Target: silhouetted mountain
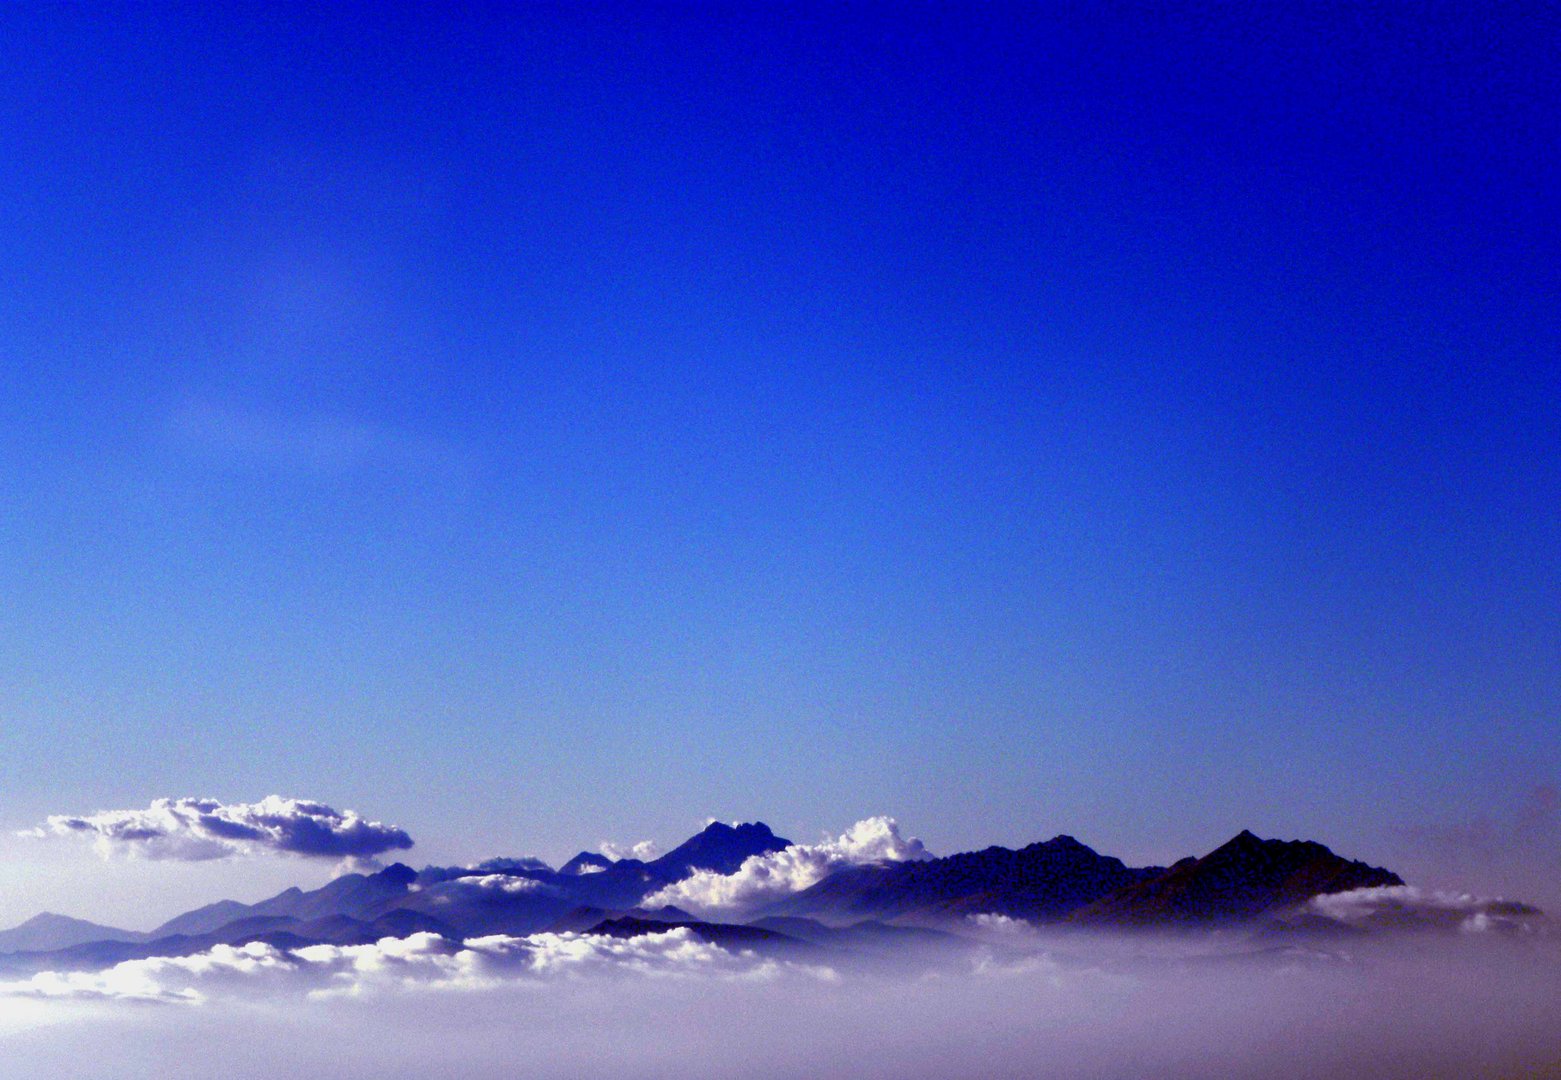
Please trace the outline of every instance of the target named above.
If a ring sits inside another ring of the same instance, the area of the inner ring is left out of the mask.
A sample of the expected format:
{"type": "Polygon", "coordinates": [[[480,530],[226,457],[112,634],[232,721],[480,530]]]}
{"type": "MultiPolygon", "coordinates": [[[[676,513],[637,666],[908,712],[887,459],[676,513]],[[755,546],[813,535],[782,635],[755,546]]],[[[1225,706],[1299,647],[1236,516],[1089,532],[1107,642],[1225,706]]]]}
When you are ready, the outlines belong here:
{"type": "Polygon", "coordinates": [[[232,900],[223,900],[188,912],[169,920],[144,936],[144,941],[179,936],[203,937],[207,935],[232,936],[225,928],[245,920],[260,917],[282,917],[305,921],[333,915],[346,915],[360,919],[372,919],[395,906],[397,901],[407,896],[411,884],[417,880],[417,872],[403,864],[397,863],[371,875],[346,874],[309,893],[294,886],[264,900],[248,905],[232,900]]]}
{"type": "MultiPolygon", "coordinates": [[[[251,906],[237,901],[224,899],[192,910],[175,917],[155,928],[146,935],[149,940],[179,935],[198,935],[211,932],[228,923],[251,914],[251,906]]],[[[298,893],[302,890],[292,888],[287,893],[298,893]]]]}
{"type": "Polygon", "coordinates": [[[1184,859],[1157,876],[1132,884],[1075,912],[1071,921],[1089,925],[1170,926],[1242,920],[1299,904],[1317,895],[1367,887],[1401,885],[1403,880],[1389,871],[1341,858],[1321,844],[1308,841],[1262,840],[1246,830],[1200,859],[1184,859]]]}
{"type": "MultiPolygon", "coordinates": [[[[1184,859],[1170,867],[1131,868],[1064,835],[1014,851],[999,846],[926,861],[850,866],[766,907],[762,918],[746,926],[701,921],[680,908],[643,909],[644,897],[699,870],[730,874],[748,858],[790,846],[761,823],[734,826],[714,823],[670,853],[650,862],[610,859],[582,852],[557,872],[536,859],[495,859],[467,867],[429,867],[420,873],[399,863],[373,874],[345,874],[310,892],[293,887],[252,905],[226,900],[184,913],[145,936],[46,913],[0,935],[0,966],[12,971],[100,967],[139,957],[184,955],[224,944],[264,941],[285,949],[320,943],[347,945],[429,931],[455,940],[497,933],[523,935],[542,931],[603,933],[621,937],[684,926],[704,940],[735,948],[825,947],[882,956],[908,945],[956,941],[949,935],[882,921],[961,924],[968,915],[991,913],[1041,922],[1062,921],[1085,926],[1185,926],[1280,915],[1290,920],[1274,933],[1324,933],[1337,929],[1298,909],[1316,894],[1403,883],[1394,873],[1336,856],[1320,843],[1262,840],[1245,831],[1206,856],[1184,859]]],[[[1493,927],[1522,926],[1540,916],[1524,906],[1495,904],[1477,912],[1493,927]]],[[[1414,912],[1387,908],[1370,916],[1372,928],[1414,921],[1414,912]]],[[[1450,911],[1441,922],[1465,917],[1450,911]]]]}
{"type": "Polygon", "coordinates": [[[210,941],[228,944],[240,944],[264,934],[291,928],[299,924],[299,920],[287,915],[248,915],[228,923],[217,929],[203,935],[171,935],[166,938],[153,939],[147,943],[155,946],[158,942],[179,939],[210,941]]]}
{"type": "Polygon", "coordinates": [[[735,872],[748,857],[780,850],[790,846],[790,841],[778,837],[763,823],[744,823],[734,827],[721,822],[712,822],[701,832],[670,852],[646,864],[649,873],[670,883],[681,880],[696,870],[706,870],[721,874],[735,872]]]}
{"type": "Polygon", "coordinates": [[[398,908],[385,913],[368,924],[367,930],[372,936],[367,940],[377,940],[382,937],[404,937],[421,932],[431,932],[455,940],[460,940],[462,936],[457,929],[447,922],[427,913],[398,908]]]}
{"type": "MultiPolygon", "coordinates": [[[[728,873],[750,855],[781,849],[789,844],[760,823],[732,827],[717,822],[651,864],[636,860],[615,861],[583,852],[558,872],[537,859],[492,859],[467,868],[427,868],[421,873],[398,863],[372,874],[346,874],[311,892],[292,887],[253,905],[224,900],[174,918],[141,940],[162,940],[169,949],[185,949],[190,942],[237,943],[260,939],[280,941],[279,934],[337,944],[368,940],[385,919],[399,918],[410,927],[465,937],[499,933],[523,935],[550,928],[574,910],[585,906],[601,913],[632,911],[646,895],[701,868],[728,873]],[[564,872],[583,866],[601,867],[592,873],[564,872]]],[[[645,916],[660,919],[692,917],[676,909],[645,916]]]]}
{"type": "Polygon", "coordinates": [[[1131,869],[1115,858],[1101,855],[1067,835],[1015,851],[996,846],[933,860],[852,867],[838,871],[808,889],[769,906],[767,914],[813,916],[837,923],[920,914],[934,918],[991,912],[1028,919],[1052,920],[1123,887],[1159,873],[1161,868],[1131,869]]]}
{"type": "Polygon", "coordinates": [[[371,875],[347,874],[334,879],[318,890],[288,898],[284,904],[279,897],[256,906],[257,912],[286,914],[304,920],[342,914],[361,919],[370,919],[394,906],[408,895],[410,886],[417,880],[417,872],[404,864],[396,863],[371,875]]]}
{"type": "Polygon", "coordinates": [[[730,874],[749,856],[785,849],[791,842],[777,836],[763,823],[744,824],[734,827],[717,821],[664,856],[649,862],[632,859],[612,861],[603,869],[588,874],[566,874],[561,872],[537,879],[545,881],[576,904],[598,907],[607,910],[626,910],[637,906],[645,896],[665,886],[684,879],[697,869],[730,874]]]}
{"type": "Polygon", "coordinates": [[[145,934],[101,925],[50,912],[43,912],[8,930],[0,931],[0,953],[56,950],[96,941],[136,942],[145,939],[145,934]]]}
{"type": "Polygon", "coordinates": [[[581,933],[591,932],[594,927],[604,922],[624,918],[636,919],[648,923],[690,923],[699,921],[690,913],[672,905],[652,910],[636,908],[620,911],[611,911],[592,906],[582,906],[571,910],[545,928],[549,932],[562,933],[566,932],[581,933]]]}

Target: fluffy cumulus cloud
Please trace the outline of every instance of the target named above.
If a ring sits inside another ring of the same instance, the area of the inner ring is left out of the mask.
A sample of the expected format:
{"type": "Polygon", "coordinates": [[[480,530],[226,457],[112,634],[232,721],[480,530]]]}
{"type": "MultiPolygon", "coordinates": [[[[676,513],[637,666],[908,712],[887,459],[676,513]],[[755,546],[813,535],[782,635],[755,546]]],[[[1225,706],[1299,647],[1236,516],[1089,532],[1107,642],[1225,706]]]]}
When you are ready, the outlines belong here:
{"type": "Polygon", "coordinates": [[[602,854],[615,862],[630,859],[650,862],[663,854],[660,845],[651,840],[643,840],[630,845],[626,845],[609,841],[599,842],[599,849],[602,854]]]}
{"type": "Polygon", "coordinates": [[[518,891],[532,887],[525,884],[515,884],[514,879],[525,879],[536,884],[553,876],[553,871],[545,861],[531,857],[517,858],[499,857],[465,865],[448,867],[426,866],[419,872],[418,880],[421,885],[426,886],[446,881],[459,880],[469,882],[475,879],[509,880],[516,887],[508,891],[518,891]]]}
{"type": "Polygon", "coordinates": [[[478,990],[513,983],[538,983],[604,974],[662,977],[708,977],[763,981],[791,971],[812,978],[834,978],[831,970],[784,963],[706,943],[684,927],[627,938],[571,933],[544,933],[521,937],[494,935],[456,943],[430,932],[354,946],[317,945],[286,951],[258,941],[241,946],[220,945],[198,955],[131,960],[97,972],[44,971],[25,979],[0,983],[0,995],[48,999],[68,998],[193,1003],[214,999],[295,993],[319,997],[413,990],[478,990]]]}
{"type": "Polygon", "coordinates": [[[1393,886],[1361,889],[1314,897],[1308,904],[1308,911],[1357,927],[1420,927],[1453,929],[1474,933],[1492,931],[1530,932],[1543,929],[1547,922],[1542,912],[1528,905],[1506,900],[1474,897],[1466,894],[1423,889],[1415,886],[1393,886]]]}
{"type": "Polygon", "coordinates": [[[145,809],[104,811],[86,816],[55,815],[29,834],[92,837],[100,854],[175,860],[204,860],[256,854],[277,853],[308,857],[369,860],[390,850],[411,848],[413,841],[404,830],[364,818],[353,811],[339,811],[322,803],[272,795],[258,802],[227,804],[207,798],[156,799],[145,809]]]}
{"type": "Polygon", "coordinates": [[[459,892],[516,895],[546,895],[555,891],[538,879],[507,874],[489,874],[458,877],[433,886],[436,891],[454,893],[459,892]]]}
{"type": "Polygon", "coordinates": [[[919,839],[902,837],[895,819],[881,816],[857,822],[842,836],[813,845],[795,844],[780,851],[748,857],[732,875],[702,871],[647,896],[642,903],[651,907],[669,904],[710,912],[745,909],[805,889],[844,866],[924,860],[932,857],[919,839]]]}

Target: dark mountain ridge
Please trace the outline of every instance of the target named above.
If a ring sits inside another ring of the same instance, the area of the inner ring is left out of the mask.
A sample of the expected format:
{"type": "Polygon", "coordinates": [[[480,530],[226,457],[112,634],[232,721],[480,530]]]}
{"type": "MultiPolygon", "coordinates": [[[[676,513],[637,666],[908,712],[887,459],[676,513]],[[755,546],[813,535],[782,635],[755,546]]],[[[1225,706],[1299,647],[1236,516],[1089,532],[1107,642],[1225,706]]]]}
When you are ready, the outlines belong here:
{"type": "Polygon", "coordinates": [[[1312,841],[1264,840],[1245,830],[1204,857],[1183,859],[1165,871],[1106,896],[1074,912],[1070,921],[1083,925],[1108,926],[1185,926],[1245,920],[1300,904],[1318,895],[1369,887],[1403,885],[1401,877],[1387,870],[1342,858],[1323,845],[1312,841]]]}
{"type": "Polygon", "coordinates": [[[812,886],[767,905],[746,928],[733,923],[705,922],[676,907],[648,911],[639,906],[646,896],[699,870],[731,874],[748,858],[790,846],[761,823],[734,826],[716,822],[660,858],[646,862],[580,854],[558,871],[535,859],[494,859],[469,867],[429,867],[420,872],[398,863],[372,874],[345,874],[310,892],[293,887],[250,906],[227,899],[178,916],[146,935],[44,914],[0,935],[2,965],[17,970],[99,966],[154,955],[185,955],[225,944],[265,941],[285,949],[315,943],[360,944],[427,930],[455,940],[495,933],[522,935],[544,931],[626,934],[677,924],[722,945],[796,940],[876,951],[897,948],[933,927],[959,932],[969,916],[985,914],[1080,927],[1175,927],[1225,925],[1293,911],[1314,895],[1403,882],[1390,871],[1342,858],[1315,842],[1263,840],[1245,831],[1201,858],[1186,858],[1169,867],[1130,867],[1063,834],[1016,850],[995,847],[922,861],[846,866],[812,886]]]}
{"type": "Polygon", "coordinates": [[[1070,836],[1061,835],[1017,850],[996,847],[924,861],[859,866],[839,870],[809,888],[766,907],[765,915],[809,916],[836,923],[917,915],[934,919],[986,912],[1047,922],[1117,890],[1161,873],[1162,868],[1129,869],[1119,859],[1099,854],[1070,836]]]}
{"type": "Polygon", "coordinates": [[[790,841],[778,837],[762,822],[731,825],[716,821],[711,823],[701,832],[670,852],[646,864],[646,870],[654,876],[665,878],[669,884],[684,879],[696,870],[705,870],[721,874],[729,874],[737,870],[748,857],[782,850],[790,845],[790,841]]]}

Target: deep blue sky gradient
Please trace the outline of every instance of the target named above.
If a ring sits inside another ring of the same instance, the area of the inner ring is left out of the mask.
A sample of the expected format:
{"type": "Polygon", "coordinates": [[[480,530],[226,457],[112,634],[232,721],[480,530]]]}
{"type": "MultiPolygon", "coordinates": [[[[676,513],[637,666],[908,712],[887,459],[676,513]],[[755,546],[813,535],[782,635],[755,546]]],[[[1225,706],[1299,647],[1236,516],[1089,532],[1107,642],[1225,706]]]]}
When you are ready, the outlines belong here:
{"type": "Polygon", "coordinates": [[[1557,15],[1541,7],[1165,6],[516,6],[439,9],[10,5],[0,12],[0,810],[5,826],[187,793],[247,801],[275,791],[351,806],[409,828],[426,858],[567,854],[602,837],[680,839],[706,815],[761,818],[802,837],[888,811],[939,851],[1069,833],[1129,859],[1205,850],[1239,828],[1322,841],[1471,886],[1522,876],[1507,863],[1561,864],[1554,820],[1489,866],[1440,861],[1463,830],[1514,820],[1561,772],[1561,217],[1557,15]]]}

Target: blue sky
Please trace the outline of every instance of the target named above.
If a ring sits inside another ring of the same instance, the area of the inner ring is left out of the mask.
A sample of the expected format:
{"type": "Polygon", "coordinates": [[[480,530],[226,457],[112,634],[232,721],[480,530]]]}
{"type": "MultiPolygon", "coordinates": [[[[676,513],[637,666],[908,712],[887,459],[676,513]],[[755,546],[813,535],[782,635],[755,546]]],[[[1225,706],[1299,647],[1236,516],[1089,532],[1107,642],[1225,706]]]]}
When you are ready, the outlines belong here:
{"type": "MultiPolygon", "coordinates": [[[[1561,822],[1531,813],[1561,779],[1561,341],[1555,14],[1018,7],[537,6],[466,10],[30,6],[0,15],[0,819],[9,834],[51,814],[146,805],[154,796],[313,797],[401,825],[419,840],[413,861],[534,853],[557,860],[602,838],[679,840],[708,816],[762,818],[799,840],[886,811],[939,851],[1069,833],[1128,859],[1173,859],[1238,831],[1313,837],[1422,877],[1517,890],[1556,876],[1561,822]],[[1460,837],[1513,835],[1472,854],[1460,837]]],[[[301,877],[301,865],[98,868],[87,855],[6,840],[2,877],[17,918],[87,881],[175,908],[193,892],[301,877]]]]}

